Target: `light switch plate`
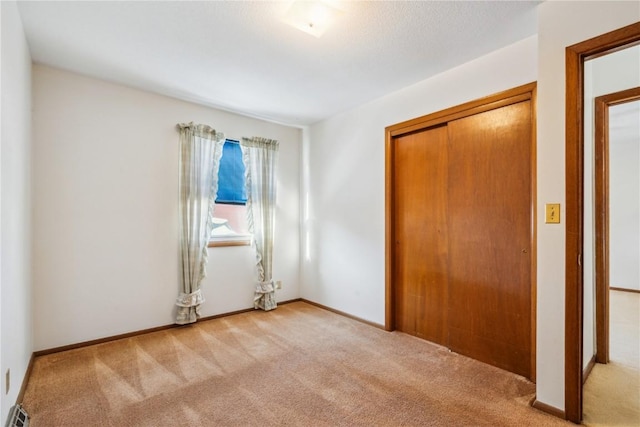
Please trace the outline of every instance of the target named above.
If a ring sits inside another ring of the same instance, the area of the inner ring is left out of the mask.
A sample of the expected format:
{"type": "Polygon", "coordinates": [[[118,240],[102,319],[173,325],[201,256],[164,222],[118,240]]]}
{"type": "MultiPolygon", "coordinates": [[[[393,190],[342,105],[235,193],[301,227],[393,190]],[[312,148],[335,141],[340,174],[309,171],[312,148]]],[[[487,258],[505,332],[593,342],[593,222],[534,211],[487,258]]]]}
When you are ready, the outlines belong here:
{"type": "Polygon", "coordinates": [[[556,224],[560,223],[560,204],[546,204],[545,215],[545,223],[550,224],[556,224]]]}

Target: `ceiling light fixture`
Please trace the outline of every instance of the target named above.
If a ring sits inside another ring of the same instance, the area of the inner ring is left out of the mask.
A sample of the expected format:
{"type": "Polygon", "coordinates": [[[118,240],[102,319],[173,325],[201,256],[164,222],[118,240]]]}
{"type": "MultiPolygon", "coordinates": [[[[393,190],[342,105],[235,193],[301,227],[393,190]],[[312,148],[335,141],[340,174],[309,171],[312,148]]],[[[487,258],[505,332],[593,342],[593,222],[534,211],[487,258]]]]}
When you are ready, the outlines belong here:
{"type": "Polygon", "coordinates": [[[320,0],[311,1],[301,0],[297,0],[292,2],[283,17],[284,22],[298,29],[319,38],[342,12],[342,11],[329,2],[320,0]]]}

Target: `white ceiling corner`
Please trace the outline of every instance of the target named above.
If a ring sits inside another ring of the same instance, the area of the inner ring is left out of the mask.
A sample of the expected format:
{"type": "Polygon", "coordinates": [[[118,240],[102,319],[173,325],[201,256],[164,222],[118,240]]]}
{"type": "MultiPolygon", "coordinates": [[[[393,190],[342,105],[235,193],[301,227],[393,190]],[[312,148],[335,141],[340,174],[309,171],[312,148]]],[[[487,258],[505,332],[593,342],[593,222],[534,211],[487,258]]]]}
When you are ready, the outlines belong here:
{"type": "Polygon", "coordinates": [[[33,61],[137,88],[281,123],[299,126],[313,123],[412,84],[535,34],[537,1],[335,1],[345,11],[320,39],[304,33],[280,21],[289,2],[267,1],[21,1],[19,7],[33,61]]]}

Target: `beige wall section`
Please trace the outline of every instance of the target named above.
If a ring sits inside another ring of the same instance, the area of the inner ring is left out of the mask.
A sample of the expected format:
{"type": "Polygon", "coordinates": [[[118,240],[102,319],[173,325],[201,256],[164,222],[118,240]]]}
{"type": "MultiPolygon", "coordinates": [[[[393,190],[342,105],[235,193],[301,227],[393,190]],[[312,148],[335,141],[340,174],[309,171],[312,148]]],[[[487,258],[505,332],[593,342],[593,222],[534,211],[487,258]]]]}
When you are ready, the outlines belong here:
{"type": "MultiPolygon", "coordinates": [[[[33,79],[34,101],[34,263],[34,341],[35,351],[173,323],[174,304],[178,291],[178,136],[175,123],[191,121],[208,124],[234,139],[255,135],[280,140],[280,150],[274,279],[283,281],[283,289],[278,292],[278,300],[299,298],[299,174],[301,130],[217,110],[43,66],[35,65],[33,79]]],[[[201,313],[206,316],[252,307],[256,273],[253,247],[209,248],[208,277],[202,282],[206,300],[201,313]]]]}
{"type": "Polygon", "coordinates": [[[538,6],[538,117],[538,179],[538,312],[537,335],[537,400],[560,409],[564,408],[565,246],[565,47],[627,25],[640,20],[640,2],[588,1],[573,2],[555,1],[545,1],[538,6]],[[544,203],[562,203],[561,224],[557,225],[544,224],[544,203]]]}
{"type": "Polygon", "coordinates": [[[10,407],[14,404],[25,374],[32,351],[32,324],[31,237],[32,233],[31,216],[31,60],[20,17],[15,2],[1,1],[0,5],[1,21],[1,84],[0,195],[0,323],[1,327],[0,336],[0,422],[3,426],[10,407]],[[10,391],[6,393],[5,373],[10,370],[10,391]]]}

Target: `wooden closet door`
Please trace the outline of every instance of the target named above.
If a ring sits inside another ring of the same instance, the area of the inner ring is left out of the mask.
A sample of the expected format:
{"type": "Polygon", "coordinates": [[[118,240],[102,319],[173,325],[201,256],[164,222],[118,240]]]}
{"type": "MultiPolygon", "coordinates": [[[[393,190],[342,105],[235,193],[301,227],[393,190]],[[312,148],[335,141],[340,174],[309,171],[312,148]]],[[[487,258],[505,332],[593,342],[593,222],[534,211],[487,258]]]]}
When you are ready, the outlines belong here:
{"type": "Polygon", "coordinates": [[[396,138],[394,174],[395,258],[394,278],[395,284],[395,307],[396,329],[447,346],[447,187],[447,127],[443,126],[396,138]]]}
{"type": "Polygon", "coordinates": [[[530,100],[449,122],[448,153],[449,163],[448,195],[449,265],[449,346],[454,351],[530,378],[531,374],[531,253],[532,249],[531,170],[532,112],[530,100]]]}

